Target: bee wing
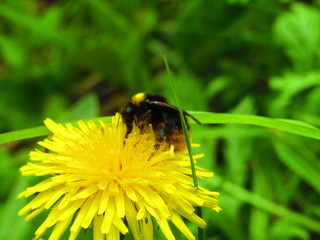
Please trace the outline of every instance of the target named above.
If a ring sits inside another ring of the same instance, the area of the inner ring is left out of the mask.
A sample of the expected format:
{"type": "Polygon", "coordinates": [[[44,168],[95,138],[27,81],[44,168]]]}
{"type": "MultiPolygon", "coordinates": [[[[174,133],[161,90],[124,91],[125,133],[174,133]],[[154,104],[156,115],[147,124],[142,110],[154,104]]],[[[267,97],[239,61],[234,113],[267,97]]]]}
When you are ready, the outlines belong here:
{"type": "MultiPolygon", "coordinates": [[[[173,109],[177,111],[179,111],[179,108],[176,107],[169,104],[163,102],[155,101],[146,100],[145,102],[147,102],[147,103],[156,105],[161,106],[167,107],[173,109]]],[[[192,115],[187,112],[183,110],[182,111],[184,115],[189,117],[193,119],[197,124],[201,125],[201,122],[192,115]]]]}

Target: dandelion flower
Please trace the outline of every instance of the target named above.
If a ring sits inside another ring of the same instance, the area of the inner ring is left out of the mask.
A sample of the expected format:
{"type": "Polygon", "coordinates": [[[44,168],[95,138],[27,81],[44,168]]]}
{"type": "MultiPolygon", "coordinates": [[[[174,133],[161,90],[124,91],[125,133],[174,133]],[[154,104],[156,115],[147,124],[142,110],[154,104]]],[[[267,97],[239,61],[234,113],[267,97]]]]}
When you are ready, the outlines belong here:
{"type": "MultiPolygon", "coordinates": [[[[56,123],[49,119],[45,119],[45,125],[54,134],[37,144],[50,151],[42,151],[38,149],[30,152],[31,161],[21,168],[21,173],[25,175],[42,176],[48,175],[47,179],[34,186],[28,188],[17,197],[35,196],[28,204],[19,211],[19,216],[28,213],[25,220],[30,220],[43,212],[49,212],[48,216],[35,232],[36,239],[40,239],[50,227],[54,227],[48,240],[55,240],[60,238],[69,227],[70,231],[69,240],[76,239],[81,229],[93,228],[93,239],[98,240],[106,239],[119,240],[120,236],[131,232],[135,240],[141,239],[146,240],[153,240],[153,224],[157,225],[167,239],[175,239],[169,225],[170,221],[189,239],[196,239],[185,224],[183,219],[187,219],[196,225],[202,228],[206,226],[205,221],[195,214],[195,207],[209,207],[216,211],[220,210],[217,200],[218,193],[201,188],[193,188],[190,166],[188,157],[174,152],[173,146],[168,146],[164,143],[158,143],[151,127],[142,133],[140,129],[134,126],[130,134],[126,135],[126,127],[118,113],[113,118],[112,123],[104,123],[96,124],[92,122],[85,123],[79,120],[76,126],[69,124],[64,125],[56,123]]],[[[213,174],[197,167],[197,177],[210,178],[213,174]]],[[[194,159],[201,158],[197,154],[194,159]]]]}

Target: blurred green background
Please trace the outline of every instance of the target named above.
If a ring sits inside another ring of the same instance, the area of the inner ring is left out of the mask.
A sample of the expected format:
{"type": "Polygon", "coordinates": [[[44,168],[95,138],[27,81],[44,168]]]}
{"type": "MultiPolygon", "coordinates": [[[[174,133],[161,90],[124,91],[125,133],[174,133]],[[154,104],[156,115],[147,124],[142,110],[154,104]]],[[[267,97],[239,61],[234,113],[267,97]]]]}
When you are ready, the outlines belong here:
{"type": "MultiPolygon", "coordinates": [[[[169,0],[155,1],[131,0],[127,1],[85,0],[72,1],[36,0],[2,0],[0,4],[0,133],[41,125],[46,116],[61,122],[112,114],[127,102],[130,96],[141,91],[162,94],[173,104],[172,92],[161,53],[165,52],[174,75],[178,95],[184,109],[189,110],[254,114],[276,118],[289,118],[307,122],[320,127],[320,1],[266,0],[232,0],[216,1],[212,0],[174,1],[169,0]]],[[[204,152],[206,156],[198,164],[215,172],[218,177],[202,182],[203,186],[221,193],[220,204],[224,211],[218,213],[208,210],[204,210],[204,217],[209,226],[205,229],[205,239],[214,240],[229,239],[233,240],[252,239],[272,240],[293,239],[320,239],[320,180],[319,141],[255,127],[235,125],[198,126],[192,125],[193,141],[202,144],[196,151],[204,152]]],[[[1,200],[0,217],[0,239],[32,239],[35,230],[41,221],[41,217],[27,223],[16,212],[26,203],[27,199],[16,199],[16,195],[26,187],[38,180],[19,176],[19,169],[28,159],[28,152],[35,147],[37,138],[24,141],[16,141],[0,147],[0,196],[1,200]]],[[[92,234],[89,230],[83,232],[78,239],[91,239],[92,234]]],[[[156,239],[164,239],[156,227],[156,239]]],[[[177,230],[177,239],[184,239],[177,230]]]]}

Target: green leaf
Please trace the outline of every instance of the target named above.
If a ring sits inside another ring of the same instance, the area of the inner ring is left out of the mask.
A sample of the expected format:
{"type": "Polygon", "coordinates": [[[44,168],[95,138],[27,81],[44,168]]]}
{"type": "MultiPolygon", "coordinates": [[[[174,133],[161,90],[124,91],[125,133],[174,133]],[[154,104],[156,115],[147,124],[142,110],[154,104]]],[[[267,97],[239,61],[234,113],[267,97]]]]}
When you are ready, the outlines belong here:
{"type": "Polygon", "coordinates": [[[13,141],[26,139],[38,137],[47,135],[51,132],[44,126],[37,126],[39,127],[30,128],[21,130],[13,131],[5,133],[0,134],[0,144],[8,143],[13,141]]]}
{"type": "Polygon", "coordinates": [[[27,188],[28,178],[22,177],[24,176],[19,176],[16,180],[16,184],[12,188],[7,197],[8,197],[7,201],[1,206],[0,225],[0,239],[13,239],[18,240],[31,239],[30,233],[31,225],[30,223],[26,223],[23,218],[19,217],[17,213],[23,206],[27,204],[27,199],[17,199],[17,195],[25,189],[27,188]]]}
{"type": "Polygon", "coordinates": [[[238,185],[230,182],[223,181],[222,185],[222,180],[219,176],[215,175],[215,180],[218,185],[222,186],[223,191],[227,192],[242,201],[246,202],[263,210],[272,214],[283,218],[290,222],[298,224],[306,228],[314,231],[320,234],[320,222],[304,215],[293,211],[285,207],[278,204],[272,202],[256,194],[250,192],[238,185]]]}
{"type": "Polygon", "coordinates": [[[0,36],[0,46],[2,57],[3,57],[5,62],[11,65],[15,68],[19,68],[23,66],[24,65],[26,60],[26,56],[25,49],[21,46],[20,42],[15,39],[4,36],[0,36]]]}
{"type": "Polygon", "coordinates": [[[275,119],[264,117],[252,115],[229,114],[221,113],[199,112],[189,111],[189,113],[199,120],[203,124],[244,124],[265,127],[289,133],[307,137],[316,139],[320,140],[320,129],[306,123],[298,121],[286,119],[275,119]]]}
{"type": "MultiPolygon", "coordinates": [[[[199,120],[203,124],[244,124],[265,127],[282,131],[319,140],[320,138],[320,129],[306,123],[298,121],[286,119],[272,119],[270,118],[252,115],[228,114],[218,113],[202,112],[198,112],[190,111],[189,113],[199,120]]],[[[8,143],[8,142],[12,141],[25,139],[42,136],[49,134],[48,130],[44,126],[37,127],[5,133],[0,134],[0,144],[8,143]]],[[[111,117],[102,117],[98,118],[90,119],[84,121],[92,120],[96,122],[100,120],[110,122],[111,117]]]]}
{"type": "Polygon", "coordinates": [[[308,89],[315,88],[319,85],[320,74],[319,72],[309,71],[311,72],[300,74],[294,73],[292,72],[288,72],[282,76],[272,77],[270,81],[270,87],[279,93],[279,96],[275,98],[271,102],[270,107],[273,113],[277,114],[278,110],[286,107],[292,103],[295,96],[304,91],[308,89]]]}
{"type": "MultiPolygon", "coordinates": [[[[0,136],[0,144],[3,144],[8,143],[14,141],[26,139],[43,136],[50,134],[50,131],[44,126],[39,126],[37,127],[31,128],[15,131],[13,131],[5,133],[1,133],[0,136]]],[[[111,117],[107,116],[108,117],[103,117],[91,119],[83,119],[84,122],[92,121],[96,123],[100,121],[107,122],[111,122],[111,117]]],[[[71,124],[75,124],[76,126],[76,122],[71,122],[71,124]]]]}
{"type": "Polygon", "coordinates": [[[280,220],[281,221],[277,221],[272,227],[270,235],[271,235],[271,238],[276,239],[302,239],[306,240],[310,239],[310,236],[305,228],[303,228],[295,224],[290,223],[286,221],[280,220]]]}
{"type": "Polygon", "coordinates": [[[98,97],[94,94],[88,94],[84,96],[73,105],[61,118],[62,118],[64,122],[74,121],[78,119],[82,119],[91,118],[97,117],[99,113],[99,102],[98,97]]]}
{"type": "Polygon", "coordinates": [[[299,154],[292,149],[286,144],[280,141],[276,141],[274,145],[277,153],[281,161],[287,166],[295,173],[312,186],[314,187],[314,189],[320,193],[320,183],[319,181],[320,177],[320,173],[315,165],[310,165],[308,160],[307,162],[304,157],[299,154]]]}
{"type": "Polygon", "coordinates": [[[296,65],[297,69],[302,70],[311,69],[314,65],[318,63],[319,57],[320,29],[319,31],[320,17],[318,8],[316,8],[300,3],[296,3],[291,6],[291,11],[285,12],[279,16],[275,23],[274,30],[276,37],[285,49],[287,54],[292,61],[296,65]]]}

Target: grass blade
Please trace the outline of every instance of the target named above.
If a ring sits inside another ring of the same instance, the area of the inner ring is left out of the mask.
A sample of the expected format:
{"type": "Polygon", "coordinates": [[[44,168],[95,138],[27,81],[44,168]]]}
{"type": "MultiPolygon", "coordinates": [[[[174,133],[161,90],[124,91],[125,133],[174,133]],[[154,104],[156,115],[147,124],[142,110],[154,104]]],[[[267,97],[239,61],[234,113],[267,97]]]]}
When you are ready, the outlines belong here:
{"type": "Polygon", "coordinates": [[[250,115],[231,114],[225,113],[198,112],[190,111],[189,113],[191,114],[204,124],[243,124],[252,125],[274,129],[298,135],[320,140],[320,129],[306,123],[294,120],[284,119],[274,119],[260,116],[250,115]]]}
{"type": "MultiPolygon", "coordinates": [[[[189,156],[191,169],[192,173],[193,182],[195,187],[198,187],[198,181],[197,179],[195,166],[192,153],[191,142],[188,133],[187,125],[185,117],[180,104],[179,100],[175,91],[174,82],[172,74],[165,55],[163,52],[163,58],[165,63],[166,69],[168,73],[172,91],[173,92],[176,103],[179,110],[180,117],[183,131],[189,156]]],[[[198,227],[198,238],[199,240],[203,240],[204,238],[204,233],[202,228],[198,227]]],[[[202,218],[202,209],[199,207],[197,207],[196,210],[197,215],[201,218],[202,218]]]]}
{"type": "MultiPolygon", "coordinates": [[[[239,199],[272,214],[283,218],[287,220],[300,225],[315,232],[320,233],[320,222],[304,215],[293,211],[278,204],[272,202],[264,198],[250,192],[238,185],[230,182],[223,181],[222,188],[225,191],[239,199]]],[[[215,180],[218,183],[222,183],[221,177],[215,175],[215,180]]]]}
{"type": "MultiPolygon", "coordinates": [[[[36,127],[30,128],[14,131],[9,132],[0,134],[0,144],[3,144],[8,143],[14,141],[21,140],[38,137],[45,136],[51,133],[50,132],[45,126],[38,126],[36,127]]],[[[85,122],[92,121],[96,123],[100,121],[107,122],[111,122],[111,117],[107,116],[109,117],[105,117],[90,119],[82,120],[85,122]]],[[[75,120],[74,122],[71,122],[71,124],[76,124],[75,120]]]]}

